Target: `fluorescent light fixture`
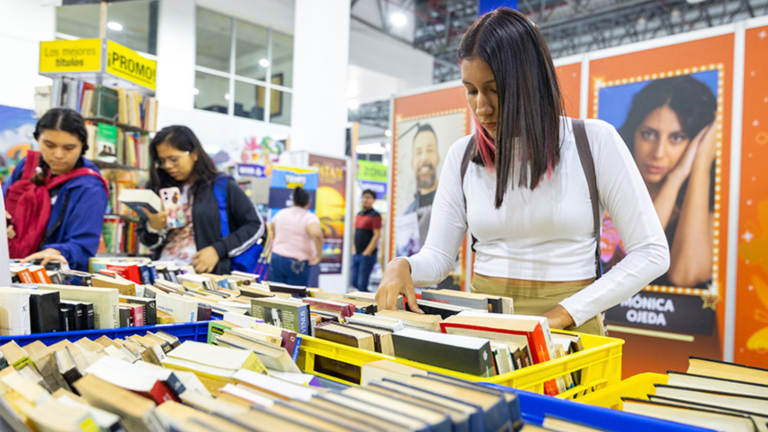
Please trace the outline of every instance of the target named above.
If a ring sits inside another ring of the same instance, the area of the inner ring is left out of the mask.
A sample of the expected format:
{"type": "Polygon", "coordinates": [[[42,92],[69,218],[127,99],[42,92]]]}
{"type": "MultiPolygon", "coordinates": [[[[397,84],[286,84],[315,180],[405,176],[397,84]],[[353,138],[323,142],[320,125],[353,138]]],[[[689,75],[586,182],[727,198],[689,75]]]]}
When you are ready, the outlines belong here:
{"type": "Polygon", "coordinates": [[[192,90],[192,94],[194,95],[198,95],[200,92],[197,88],[193,88],[192,90]]]}
{"type": "Polygon", "coordinates": [[[399,12],[396,12],[390,15],[390,22],[393,26],[397,27],[401,27],[404,26],[407,22],[407,18],[403,13],[399,12]]]}
{"type": "Polygon", "coordinates": [[[263,58],[259,61],[259,65],[264,68],[266,68],[270,66],[270,62],[267,58],[263,58]]]}
{"type": "Polygon", "coordinates": [[[355,110],[359,109],[360,105],[360,103],[358,100],[354,99],[348,99],[347,104],[348,108],[351,110],[355,110]]]}
{"type": "Polygon", "coordinates": [[[107,25],[108,28],[114,31],[122,31],[123,29],[123,25],[120,24],[120,23],[112,21],[109,21],[107,25]]]}

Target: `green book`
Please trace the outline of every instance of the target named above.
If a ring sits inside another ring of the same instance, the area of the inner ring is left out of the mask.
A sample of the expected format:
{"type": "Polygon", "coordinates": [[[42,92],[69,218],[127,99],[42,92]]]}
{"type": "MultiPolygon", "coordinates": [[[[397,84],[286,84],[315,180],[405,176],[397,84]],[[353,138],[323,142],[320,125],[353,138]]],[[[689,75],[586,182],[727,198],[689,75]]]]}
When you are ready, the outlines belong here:
{"type": "Polygon", "coordinates": [[[310,309],[308,304],[304,304],[299,301],[293,301],[289,299],[265,298],[251,298],[251,316],[255,318],[261,319],[267,324],[286,329],[298,333],[308,335],[310,334],[310,309]]]}
{"type": "Polygon", "coordinates": [[[115,121],[118,115],[118,108],[119,102],[118,93],[116,90],[102,86],[98,86],[94,88],[94,115],[97,117],[106,118],[115,121]]]}
{"type": "Polygon", "coordinates": [[[224,331],[232,329],[231,327],[219,321],[209,321],[209,326],[207,344],[213,344],[218,336],[224,335],[224,331]]]}
{"type": "Polygon", "coordinates": [[[118,134],[116,126],[103,123],[98,124],[96,140],[97,150],[96,154],[97,159],[106,162],[117,162],[117,136],[118,134]]]}

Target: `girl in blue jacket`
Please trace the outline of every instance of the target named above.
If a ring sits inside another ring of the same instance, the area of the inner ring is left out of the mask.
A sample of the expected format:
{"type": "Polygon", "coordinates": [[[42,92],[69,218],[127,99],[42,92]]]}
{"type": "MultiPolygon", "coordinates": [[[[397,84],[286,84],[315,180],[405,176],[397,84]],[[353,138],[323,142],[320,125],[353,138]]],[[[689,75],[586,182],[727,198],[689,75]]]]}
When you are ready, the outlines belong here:
{"type": "MultiPolygon", "coordinates": [[[[71,269],[87,272],[89,258],[95,256],[99,245],[108,198],[103,182],[98,177],[86,175],[73,178],[62,185],[50,191],[51,203],[51,214],[46,227],[46,232],[37,252],[25,258],[23,262],[42,260],[43,266],[50,261],[57,261],[68,264],[71,269]]],[[[45,176],[48,172],[53,176],[66,174],[74,169],[84,167],[99,172],[98,168],[90,161],[83,157],[88,148],[88,135],[83,118],[74,110],[62,108],[55,108],[48,111],[37,123],[34,136],[40,145],[41,154],[39,176],[45,176]]],[[[10,179],[4,186],[4,194],[12,184],[20,179],[24,170],[25,158],[17,166],[10,179]]],[[[13,220],[9,220],[8,234],[12,236],[25,234],[13,230],[13,220]]]]}

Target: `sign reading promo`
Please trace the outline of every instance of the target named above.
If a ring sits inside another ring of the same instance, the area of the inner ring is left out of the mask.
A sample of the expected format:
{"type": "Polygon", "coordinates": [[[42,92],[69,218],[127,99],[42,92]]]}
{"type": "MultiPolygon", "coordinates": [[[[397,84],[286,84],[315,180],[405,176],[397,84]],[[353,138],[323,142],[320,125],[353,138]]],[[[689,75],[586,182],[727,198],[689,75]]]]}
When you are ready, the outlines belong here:
{"type": "Polygon", "coordinates": [[[156,86],[156,80],[157,62],[146,58],[142,56],[130,49],[112,41],[107,41],[107,61],[106,72],[124,79],[138,85],[154,90],[156,86]]]}

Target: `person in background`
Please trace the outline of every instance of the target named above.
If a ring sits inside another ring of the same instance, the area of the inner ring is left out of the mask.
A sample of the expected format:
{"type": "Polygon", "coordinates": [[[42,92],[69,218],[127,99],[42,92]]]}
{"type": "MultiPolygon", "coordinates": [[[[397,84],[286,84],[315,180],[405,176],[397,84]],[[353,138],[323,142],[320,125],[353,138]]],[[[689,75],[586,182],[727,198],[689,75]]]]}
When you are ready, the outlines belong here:
{"type": "Polygon", "coordinates": [[[137,228],[141,242],[152,250],[156,260],[171,261],[182,267],[192,265],[197,273],[230,274],[232,268],[230,258],[239,255],[252,246],[260,239],[265,228],[261,218],[251,201],[232,178],[226,176],[226,204],[230,233],[224,238],[221,234],[221,222],[218,202],[213,190],[213,184],[219,174],[213,162],[192,130],[185,126],[168,126],[157,133],[150,144],[150,179],[147,187],[160,195],[160,189],[177,186],[180,190],[179,204],[184,213],[185,226],[168,230],[167,211],[152,213],[145,211],[148,220],[137,228]]]}
{"type": "MultiPolygon", "coordinates": [[[[619,132],[633,155],[660,219],[670,246],[670,269],[651,284],[657,285],[705,288],[712,277],[712,259],[714,239],[715,167],[718,128],[716,122],[717,98],[706,84],[690,76],[680,76],[653,81],[634,96],[629,113],[619,132]]],[[[612,261],[617,263],[626,253],[620,249],[612,261]]]]}
{"type": "Polygon", "coordinates": [[[411,165],[417,181],[417,190],[414,197],[414,201],[406,208],[404,214],[417,213],[419,225],[419,234],[421,248],[425,245],[430,223],[433,203],[438,185],[438,168],[440,161],[439,148],[436,133],[430,124],[422,124],[417,129],[413,140],[411,165]]]}
{"type": "Polygon", "coordinates": [[[369,278],[377,259],[377,248],[381,233],[382,220],[381,216],[373,207],[377,197],[373,190],[367,189],[362,192],[361,201],[362,209],[356,216],[354,227],[354,241],[352,247],[353,256],[352,261],[351,286],[360,291],[368,291],[369,278]]]}
{"type": "MultiPolygon", "coordinates": [[[[72,178],[61,185],[50,190],[51,212],[43,239],[37,252],[25,257],[22,262],[40,261],[44,265],[53,260],[68,264],[72,270],[88,271],[89,258],[95,256],[99,245],[108,198],[105,184],[97,167],[83,156],[88,149],[88,135],[84,120],[76,111],[64,108],[50,109],[38,122],[33,135],[40,145],[39,171],[31,180],[35,185],[43,185],[78,168],[89,168],[96,175],[82,175],[72,178]]],[[[22,179],[26,158],[20,161],[9,180],[2,189],[7,200],[9,190],[16,182],[29,180],[22,179]]],[[[25,235],[13,226],[14,221],[9,219],[7,233],[10,238],[25,235]]]]}
{"type": "Polygon", "coordinates": [[[293,193],[293,206],[277,211],[271,223],[271,228],[274,235],[268,281],[276,282],[299,286],[307,286],[310,278],[310,267],[318,264],[322,258],[323,235],[319,218],[309,210],[311,199],[309,192],[298,186],[293,193]]]}
{"type": "Polygon", "coordinates": [[[464,35],[458,50],[462,79],[469,107],[476,123],[475,135],[462,138],[449,148],[435,198],[427,244],[413,257],[397,258],[388,264],[376,295],[379,310],[396,309],[398,296],[403,294],[411,311],[419,312],[414,286],[428,286],[445,278],[454,266],[456,256],[468,232],[476,238],[472,292],[513,297],[516,314],[547,317],[550,328],[604,335],[601,313],[635,294],[669,268],[669,248],[652,201],[632,156],[616,130],[599,119],[577,122],[565,116],[556,73],[546,42],[538,27],[527,16],[505,7],[479,17],[464,35]],[[611,214],[629,254],[601,278],[596,253],[601,242],[596,238],[595,223],[605,209],[611,214]],[[595,171],[598,211],[594,212],[589,186],[590,180],[581,164],[575,131],[583,126],[595,171]]]}

